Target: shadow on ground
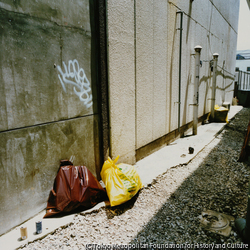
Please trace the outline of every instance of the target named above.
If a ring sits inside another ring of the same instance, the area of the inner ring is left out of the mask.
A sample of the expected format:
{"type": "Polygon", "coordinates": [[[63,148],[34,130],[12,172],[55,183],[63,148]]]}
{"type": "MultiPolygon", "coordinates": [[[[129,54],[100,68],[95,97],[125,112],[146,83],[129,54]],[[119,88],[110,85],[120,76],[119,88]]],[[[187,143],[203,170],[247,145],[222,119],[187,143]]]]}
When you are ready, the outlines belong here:
{"type": "Polygon", "coordinates": [[[232,244],[239,244],[243,242],[233,226],[229,238],[203,229],[200,224],[198,217],[204,210],[212,210],[233,216],[234,218],[241,217],[246,218],[248,184],[249,183],[249,163],[239,163],[238,161],[248,124],[250,115],[250,109],[244,108],[235,117],[215,139],[218,143],[204,159],[200,159],[202,152],[190,163],[184,166],[178,166],[169,170],[161,176],[157,178],[156,182],[141,191],[146,193],[147,205],[159,208],[146,225],[142,225],[141,230],[137,235],[130,243],[142,246],[147,243],[150,249],[162,249],[162,247],[153,244],[182,244],[187,243],[191,244],[195,243],[202,244],[225,244],[225,246],[232,244]],[[152,205],[150,202],[150,195],[145,191],[148,189],[154,193],[157,198],[157,202],[152,198],[152,205]],[[176,190],[170,193],[169,190],[173,189],[176,185],[176,190]],[[179,186],[175,184],[179,182],[183,180],[179,186]],[[157,205],[158,200],[161,200],[161,204],[157,205]],[[195,162],[199,162],[196,167],[195,162]]]}

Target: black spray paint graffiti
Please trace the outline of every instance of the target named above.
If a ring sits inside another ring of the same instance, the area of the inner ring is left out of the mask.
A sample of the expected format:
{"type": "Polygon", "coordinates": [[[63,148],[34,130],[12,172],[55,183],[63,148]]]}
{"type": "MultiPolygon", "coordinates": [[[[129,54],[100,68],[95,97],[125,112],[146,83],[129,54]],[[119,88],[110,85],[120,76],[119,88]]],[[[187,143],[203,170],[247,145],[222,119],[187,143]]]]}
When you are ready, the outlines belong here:
{"type": "Polygon", "coordinates": [[[79,63],[76,59],[74,61],[70,60],[68,63],[68,69],[65,63],[64,61],[63,64],[65,72],[64,74],[60,66],[56,66],[59,72],[58,76],[64,91],[66,92],[65,84],[69,84],[74,86],[74,89],[73,87],[75,93],[79,98],[87,107],[87,108],[91,107],[93,103],[92,101],[92,97],[90,84],[83,69],[79,67],[79,63]]]}

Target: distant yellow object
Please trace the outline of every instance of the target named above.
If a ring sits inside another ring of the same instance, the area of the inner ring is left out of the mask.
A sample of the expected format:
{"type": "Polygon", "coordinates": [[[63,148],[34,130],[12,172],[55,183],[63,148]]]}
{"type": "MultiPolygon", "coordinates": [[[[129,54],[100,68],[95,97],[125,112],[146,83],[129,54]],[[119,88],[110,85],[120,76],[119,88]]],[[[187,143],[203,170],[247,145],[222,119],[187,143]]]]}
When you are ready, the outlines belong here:
{"type": "Polygon", "coordinates": [[[101,177],[106,187],[107,194],[109,198],[110,204],[112,206],[119,205],[131,199],[143,186],[139,175],[137,171],[134,166],[127,164],[122,163],[115,165],[119,158],[119,154],[114,161],[109,157],[104,163],[101,172],[101,177]]]}
{"type": "Polygon", "coordinates": [[[227,108],[219,106],[220,105],[215,105],[214,110],[215,110],[214,115],[214,121],[217,122],[224,122],[228,123],[228,112],[229,110],[227,108]]]}

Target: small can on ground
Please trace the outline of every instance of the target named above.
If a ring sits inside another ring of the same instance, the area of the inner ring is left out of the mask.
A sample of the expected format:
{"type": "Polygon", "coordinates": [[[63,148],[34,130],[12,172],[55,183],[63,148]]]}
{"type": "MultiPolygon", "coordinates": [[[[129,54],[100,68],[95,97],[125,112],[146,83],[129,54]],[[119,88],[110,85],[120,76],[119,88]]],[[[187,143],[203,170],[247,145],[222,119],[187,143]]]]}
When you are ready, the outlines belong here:
{"type": "Polygon", "coordinates": [[[20,229],[21,239],[24,240],[28,238],[27,229],[27,227],[21,227],[20,229]]]}
{"type": "Polygon", "coordinates": [[[38,234],[42,233],[42,221],[37,221],[36,224],[36,233],[38,234]]]}

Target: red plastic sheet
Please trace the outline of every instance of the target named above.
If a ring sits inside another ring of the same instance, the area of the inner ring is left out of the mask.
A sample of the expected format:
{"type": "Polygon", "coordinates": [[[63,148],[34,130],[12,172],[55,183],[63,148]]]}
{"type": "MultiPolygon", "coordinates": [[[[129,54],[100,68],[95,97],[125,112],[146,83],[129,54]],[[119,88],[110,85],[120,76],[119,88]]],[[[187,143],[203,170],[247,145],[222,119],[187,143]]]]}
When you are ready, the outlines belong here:
{"type": "Polygon", "coordinates": [[[70,212],[81,207],[84,210],[92,207],[98,203],[104,200],[108,200],[106,192],[102,187],[98,181],[90,171],[84,166],[74,166],[71,162],[67,160],[62,160],[60,166],[60,168],[54,182],[53,188],[50,193],[47,204],[46,213],[44,218],[50,217],[62,212],[70,212]]]}

